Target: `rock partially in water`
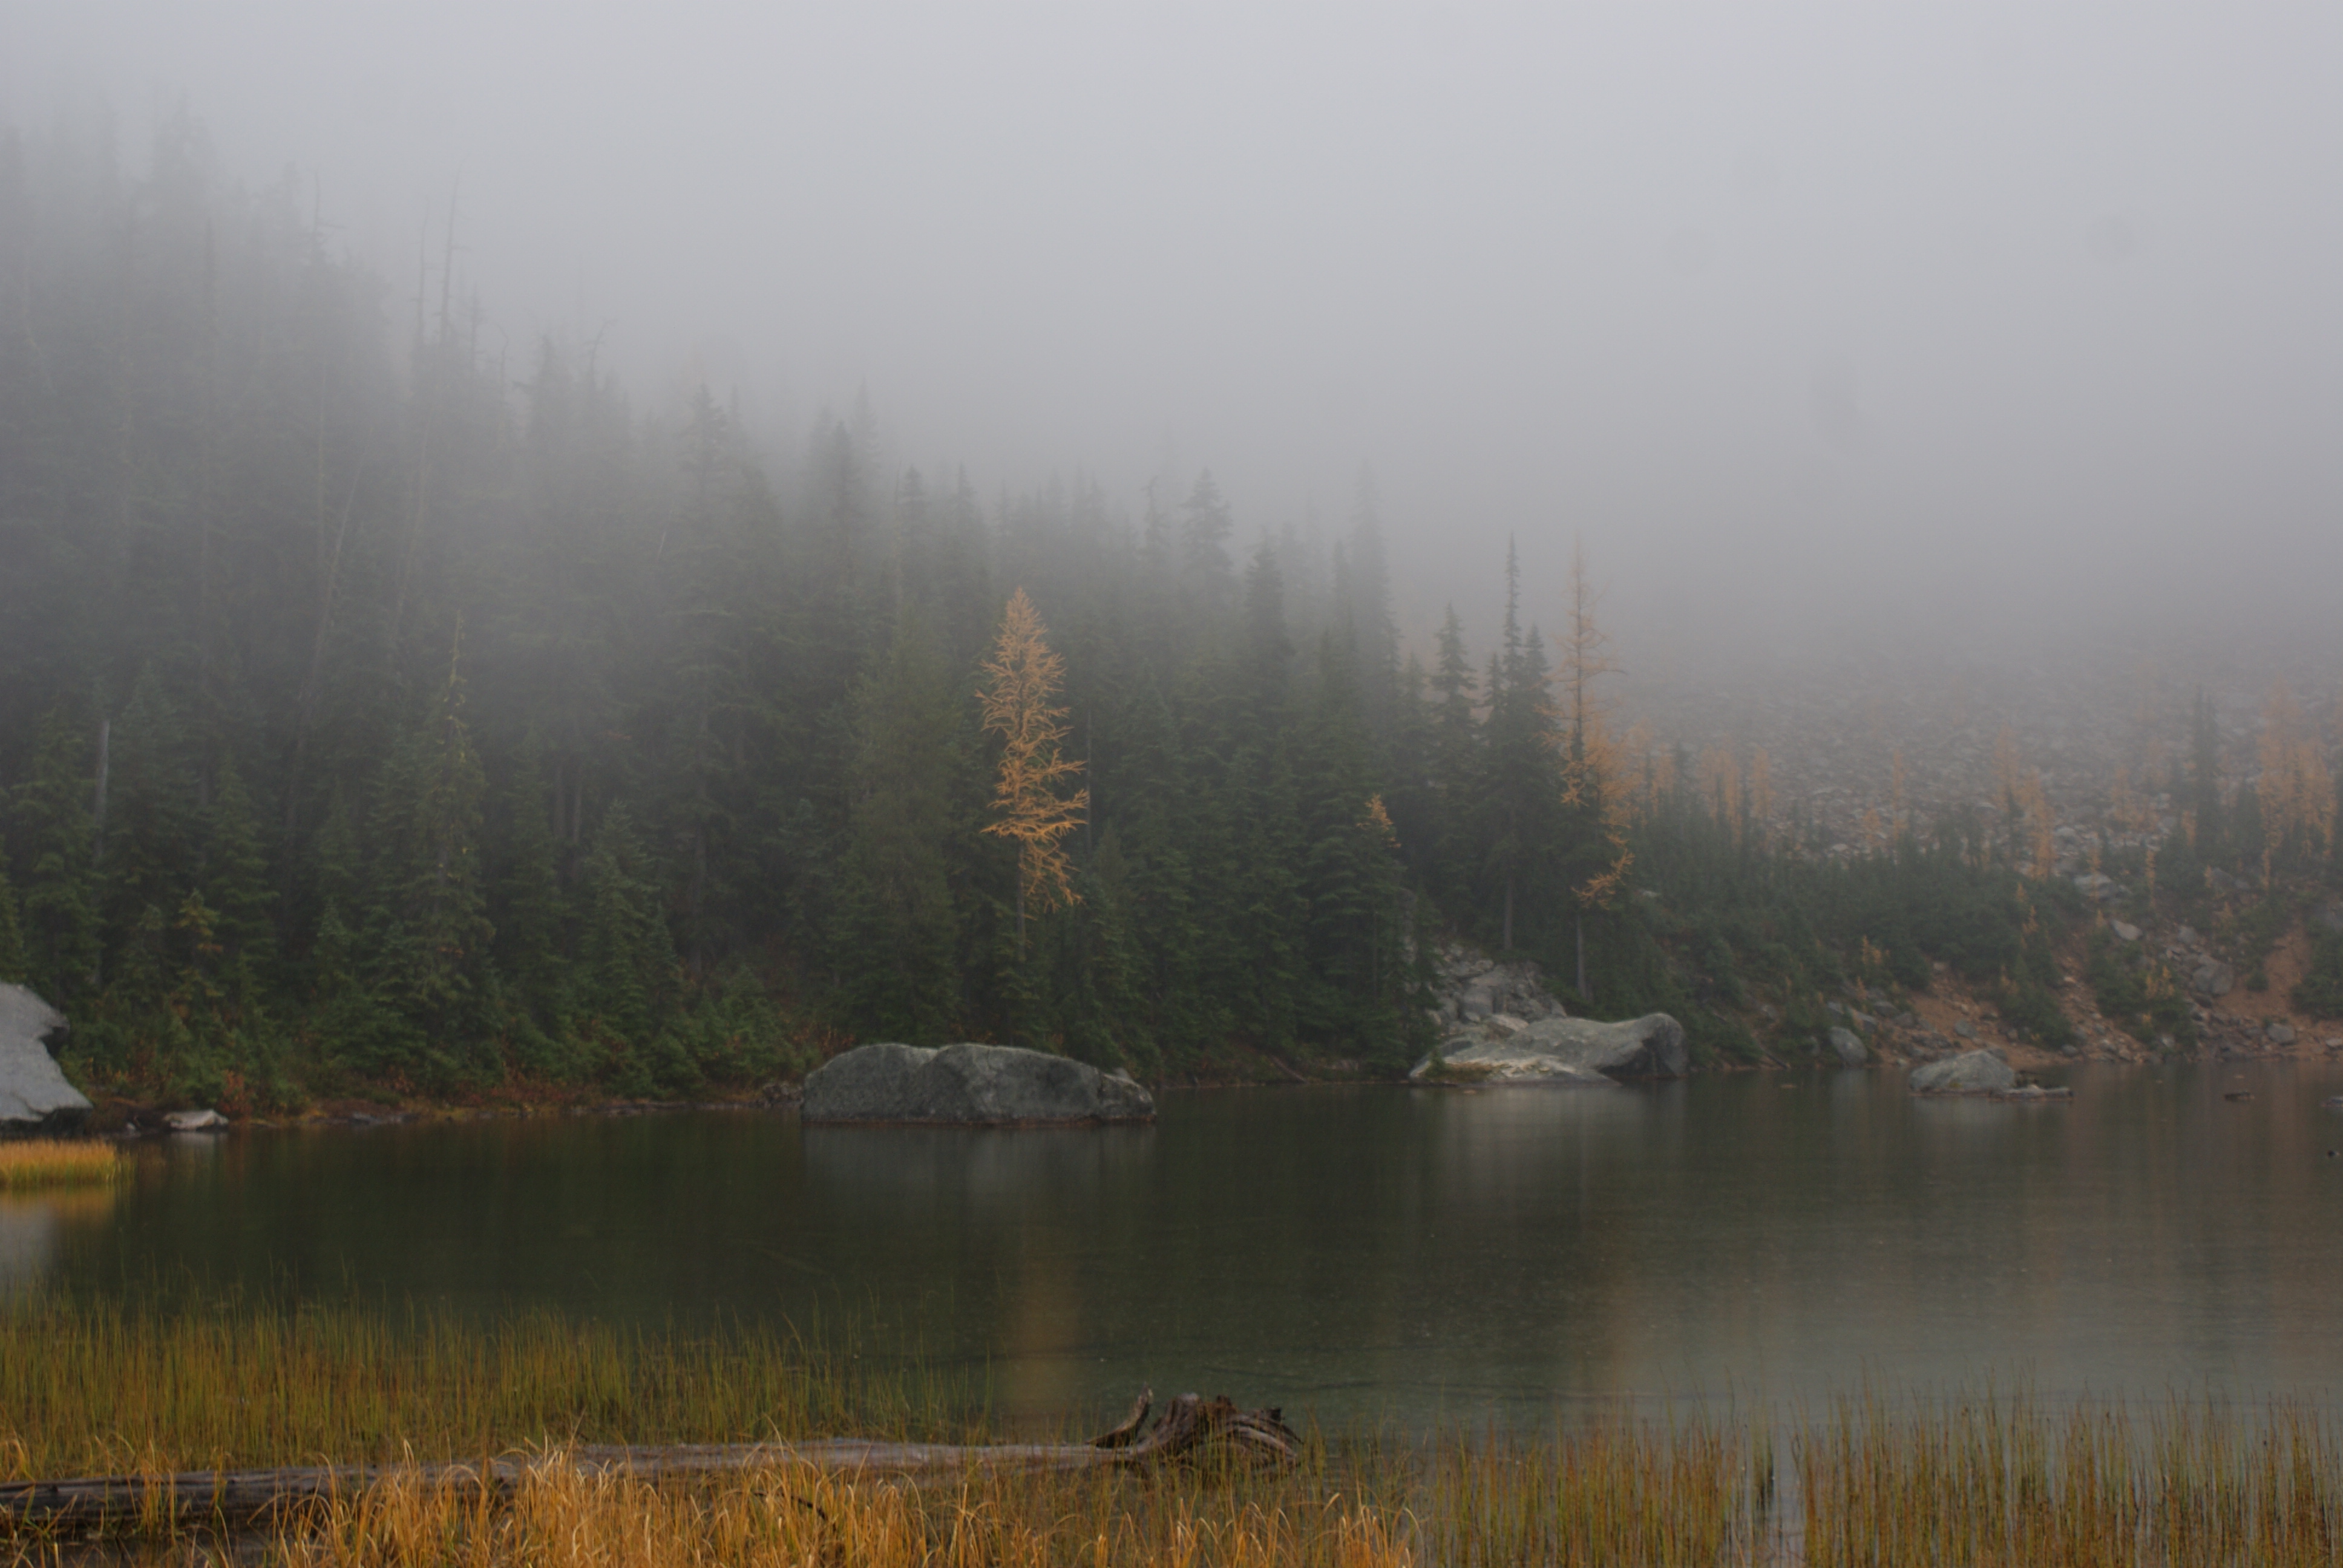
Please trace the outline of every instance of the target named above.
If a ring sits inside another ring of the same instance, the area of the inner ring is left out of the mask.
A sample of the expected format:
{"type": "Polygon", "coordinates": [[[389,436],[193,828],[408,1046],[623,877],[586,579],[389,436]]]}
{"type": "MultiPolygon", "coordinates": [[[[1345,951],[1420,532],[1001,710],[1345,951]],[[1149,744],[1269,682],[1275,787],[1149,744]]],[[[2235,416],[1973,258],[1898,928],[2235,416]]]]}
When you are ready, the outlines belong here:
{"type": "Polygon", "coordinates": [[[216,1110],[207,1108],[167,1112],[163,1118],[166,1126],[173,1132],[187,1132],[226,1130],[230,1124],[227,1119],[216,1110]]]}
{"type": "Polygon", "coordinates": [[[873,1043],[845,1052],[807,1076],[800,1115],[809,1122],[920,1122],[970,1125],[1084,1123],[1152,1120],[1156,1111],[1151,1094],[1123,1071],[1108,1073],[1075,1060],[1022,1049],[966,1042],[926,1049],[897,1043],[873,1043]]]}
{"type": "Polygon", "coordinates": [[[1973,1094],[2007,1091],[2016,1086],[2016,1075],[2009,1064],[1992,1050],[1978,1050],[1918,1067],[1911,1075],[1910,1087],[1914,1092],[1924,1094],[1973,1094]]]}
{"type": "MultiPolygon", "coordinates": [[[[1668,1014],[1655,1012],[1634,1020],[1612,1022],[1550,1016],[1517,1028],[1483,1028],[1456,1031],[1443,1041],[1440,1059],[1449,1065],[1472,1069],[1496,1081],[1596,1081],[1615,1079],[1683,1076],[1690,1067],[1681,1024],[1668,1014]]],[[[1410,1076],[1420,1079],[1429,1071],[1433,1058],[1428,1057],[1415,1066],[1410,1076]]]]}
{"type": "Polygon", "coordinates": [[[33,991],[20,985],[0,983],[0,1123],[25,1125],[74,1120],[92,1110],[91,1102],[68,1082],[54,1060],[53,1050],[67,1030],[66,1020],[33,991]]]}
{"type": "Polygon", "coordinates": [[[1852,1030],[1845,1028],[1833,1028],[1827,1032],[1827,1042],[1830,1050],[1842,1066],[1852,1068],[1865,1066],[1869,1059],[1869,1053],[1862,1039],[1852,1030]]]}

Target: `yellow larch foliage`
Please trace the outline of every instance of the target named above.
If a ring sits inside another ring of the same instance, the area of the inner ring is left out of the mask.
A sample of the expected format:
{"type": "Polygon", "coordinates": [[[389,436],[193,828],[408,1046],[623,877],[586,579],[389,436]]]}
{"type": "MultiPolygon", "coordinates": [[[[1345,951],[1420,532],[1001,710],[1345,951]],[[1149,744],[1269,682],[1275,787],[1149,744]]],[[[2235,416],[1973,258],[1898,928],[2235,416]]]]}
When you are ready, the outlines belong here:
{"type": "Polygon", "coordinates": [[[1752,831],[1761,844],[1767,840],[1767,829],[1775,805],[1775,795],[1770,778],[1770,759],[1765,749],[1761,747],[1754,750],[1745,786],[1748,818],[1752,831]]]}
{"type": "Polygon", "coordinates": [[[1654,807],[1660,799],[1674,794],[1677,783],[1675,756],[1673,749],[1659,749],[1654,757],[1649,767],[1650,792],[1654,807]]]}
{"type": "Polygon", "coordinates": [[[1590,789],[1599,804],[1602,820],[1610,829],[1622,830],[1633,820],[1634,802],[1630,769],[1634,754],[1633,747],[1612,735],[1602,709],[1588,709],[1581,757],[1565,760],[1564,772],[1564,801],[1574,804],[1586,799],[1590,789]]]}
{"type": "Polygon", "coordinates": [[[1699,760],[1701,789],[1721,826],[1738,835],[1742,814],[1742,794],[1740,771],[1730,748],[1714,746],[1704,749],[1699,760]]]}
{"type": "Polygon", "coordinates": [[[1016,840],[1020,857],[1019,914],[1021,948],[1023,917],[1081,901],[1071,880],[1071,863],[1062,846],[1062,839],[1083,822],[1089,800],[1086,788],[1061,795],[1061,782],[1081,770],[1081,761],[1062,757],[1058,747],[1067,735],[1066,709],[1053,704],[1064,675],[1064,662],[1046,644],[1046,628],[1021,587],[1009,601],[991,656],[980,667],[987,678],[980,695],[983,729],[1004,738],[993,802],[998,817],[983,831],[1016,840]]]}
{"type": "Polygon", "coordinates": [[[2016,799],[2027,829],[2032,875],[2045,880],[2053,875],[2056,851],[2055,821],[2039,769],[2029,769],[2016,789],[2016,799]]]}
{"type": "Polygon", "coordinates": [[[1996,779],[2004,802],[2017,795],[2020,783],[2020,761],[2013,731],[2006,721],[1997,733],[1995,749],[1996,779]]]}
{"type": "Polygon", "coordinates": [[[2260,779],[2257,788],[2264,827],[2264,880],[2268,884],[2272,859],[2292,840],[2314,853],[2324,849],[2332,837],[2335,799],[2333,782],[2316,739],[2303,733],[2303,719],[2283,679],[2276,683],[2264,709],[2259,749],[2260,779]]]}
{"type": "Polygon", "coordinates": [[[1635,806],[1637,815],[1648,819],[1655,810],[1659,795],[1659,777],[1655,769],[1654,739],[1648,726],[1640,719],[1630,727],[1622,745],[1624,763],[1636,773],[1637,780],[1635,806]]]}

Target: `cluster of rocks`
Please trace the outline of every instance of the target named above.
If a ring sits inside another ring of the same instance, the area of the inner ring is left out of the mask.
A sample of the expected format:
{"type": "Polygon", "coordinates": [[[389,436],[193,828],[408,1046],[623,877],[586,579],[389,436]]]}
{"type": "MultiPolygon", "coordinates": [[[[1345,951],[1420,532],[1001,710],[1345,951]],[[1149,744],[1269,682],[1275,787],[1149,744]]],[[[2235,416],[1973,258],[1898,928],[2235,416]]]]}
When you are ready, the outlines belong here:
{"type": "Polygon", "coordinates": [[[1447,1033],[1439,1050],[1415,1064],[1410,1077],[1421,1081],[1442,1069],[1455,1070],[1477,1080],[1509,1082],[1599,1082],[1623,1079],[1681,1077],[1690,1070],[1681,1023],[1665,1013],[1654,1013],[1633,1020],[1607,1022],[1554,1015],[1531,1022],[1500,1014],[1447,1033]]]}
{"type": "Polygon", "coordinates": [[[1444,1033],[1453,1029],[1468,1028],[1492,1018],[1508,1018],[1528,1022],[1565,1015],[1564,1005],[1546,990],[1536,964],[1526,960],[1501,962],[1462,943],[1452,941],[1442,944],[1433,954],[1432,1022],[1444,1033]]]}
{"type": "Polygon", "coordinates": [[[1490,1081],[1598,1082],[1615,1079],[1682,1076],[1690,1066],[1680,1023],[1664,1013],[1610,1023],[1573,1018],[1544,985],[1537,966],[1527,960],[1501,961],[1453,940],[1434,950],[1431,1020],[1439,1036],[1436,1049],[1415,1065],[1410,1076],[1423,1081],[1439,1067],[1458,1069],[1462,1075],[1490,1081]]]}
{"type": "MultiPolygon", "coordinates": [[[[1825,1000],[1828,1021],[1821,1031],[1806,1040],[1776,1036],[1775,1049],[1796,1056],[1809,1050],[1824,1062],[1849,1068],[1862,1068],[1881,1058],[1898,1058],[1925,1051],[1935,1038],[1926,1030],[1917,1016],[1884,992],[1873,990],[1858,980],[1845,983],[1840,999],[1825,1000]]],[[[1779,1022],[1781,1014],[1769,1003],[1759,1010],[1768,1023],[1779,1022]]]]}

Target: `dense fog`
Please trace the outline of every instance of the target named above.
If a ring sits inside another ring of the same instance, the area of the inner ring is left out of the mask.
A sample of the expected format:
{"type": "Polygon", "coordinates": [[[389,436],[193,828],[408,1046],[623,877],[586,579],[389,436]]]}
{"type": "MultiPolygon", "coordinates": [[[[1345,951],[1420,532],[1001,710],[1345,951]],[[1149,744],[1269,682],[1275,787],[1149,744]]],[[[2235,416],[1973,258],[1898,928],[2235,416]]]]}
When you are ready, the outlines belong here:
{"type": "Polygon", "coordinates": [[[1533,617],[1553,621],[1572,538],[1584,535],[1639,665],[1650,671],[1826,645],[2008,656],[2011,646],[2169,630],[2327,636],[2321,590],[2343,561],[2343,111],[2330,81],[2343,23],[2327,7],[1645,8],[510,5],[11,1],[0,13],[0,112],[35,138],[106,126],[135,166],[161,119],[191,108],[234,174],[264,186],[291,166],[335,238],[387,279],[388,320],[437,292],[453,211],[455,287],[518,365],[544,333],[598,345],[643,400],[678,407],[704,381],[787,463],[820,412],[867,404],[896,461],[968,474],[987,497],[1082,472],[1121,513],[1209,467],[1233,505],[1238,538],[1347,527],[1367,467],[1393,538],[1399,621],[1422,647],[1449,598],[1487,631],[1506,538],[1520,538],[1533,617]]]}
{"type": "Polygon", "coordinates": [[[2330,13],[1651,11],[753,10],[93,4],[0,12],[0,970],[71,1015],[70,1068],[106,1095],[276,1111],[339,1096],[766,1093],[854,1040],[1024,1042],[1167,1079],[1403,1074],[1482,1026],[1459,987],[1501,960],[1524,1016],[1679,1020],[1677,1068],[1881,1059],[1931,1060],[1986,1025],[2051,1060],[2289,1045],[2343,1019],[2343,661],[2332,592],[2343,566],[2343,140],[2330,13]]]}

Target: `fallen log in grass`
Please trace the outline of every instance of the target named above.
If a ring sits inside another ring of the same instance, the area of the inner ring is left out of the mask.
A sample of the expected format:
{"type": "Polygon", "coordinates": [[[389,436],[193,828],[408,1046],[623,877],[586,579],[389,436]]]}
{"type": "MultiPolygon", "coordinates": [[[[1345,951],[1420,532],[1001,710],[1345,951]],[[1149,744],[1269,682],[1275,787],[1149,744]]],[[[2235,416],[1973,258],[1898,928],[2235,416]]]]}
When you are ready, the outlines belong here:
{"type": "Polygon", "coordinates": [[[479,1463],[333,1465],[0,1483],[0,1524],[67,1533],[112,1526],[153,1529],[215,1523],[243,1523],[302,1505],[348,1497],[388,1478],[411,1476],[427,1486],[483,1488],[494,1496],[508,1496],[534,1465],[555,1461],[584,1473],[623,1473],[643,1480],[680,1479],[746,1471],[810,1471],[852,1478],[947,1476],[972,1471],[1058,1473],[1216,1460],[1267,1468],[1290,1465],[1301,1456],[1301,1441],[1275,1408],[1244,1411],[1224,1397],[1179,1396],[1148,1430],[1153,1394],[1143,1391],[1123,1423],[1081,1443],[930,1444],[843,1439],[731,1444],[591,1445],[560,1449],[538,1460],[510,1455],[479,1463]]]}

